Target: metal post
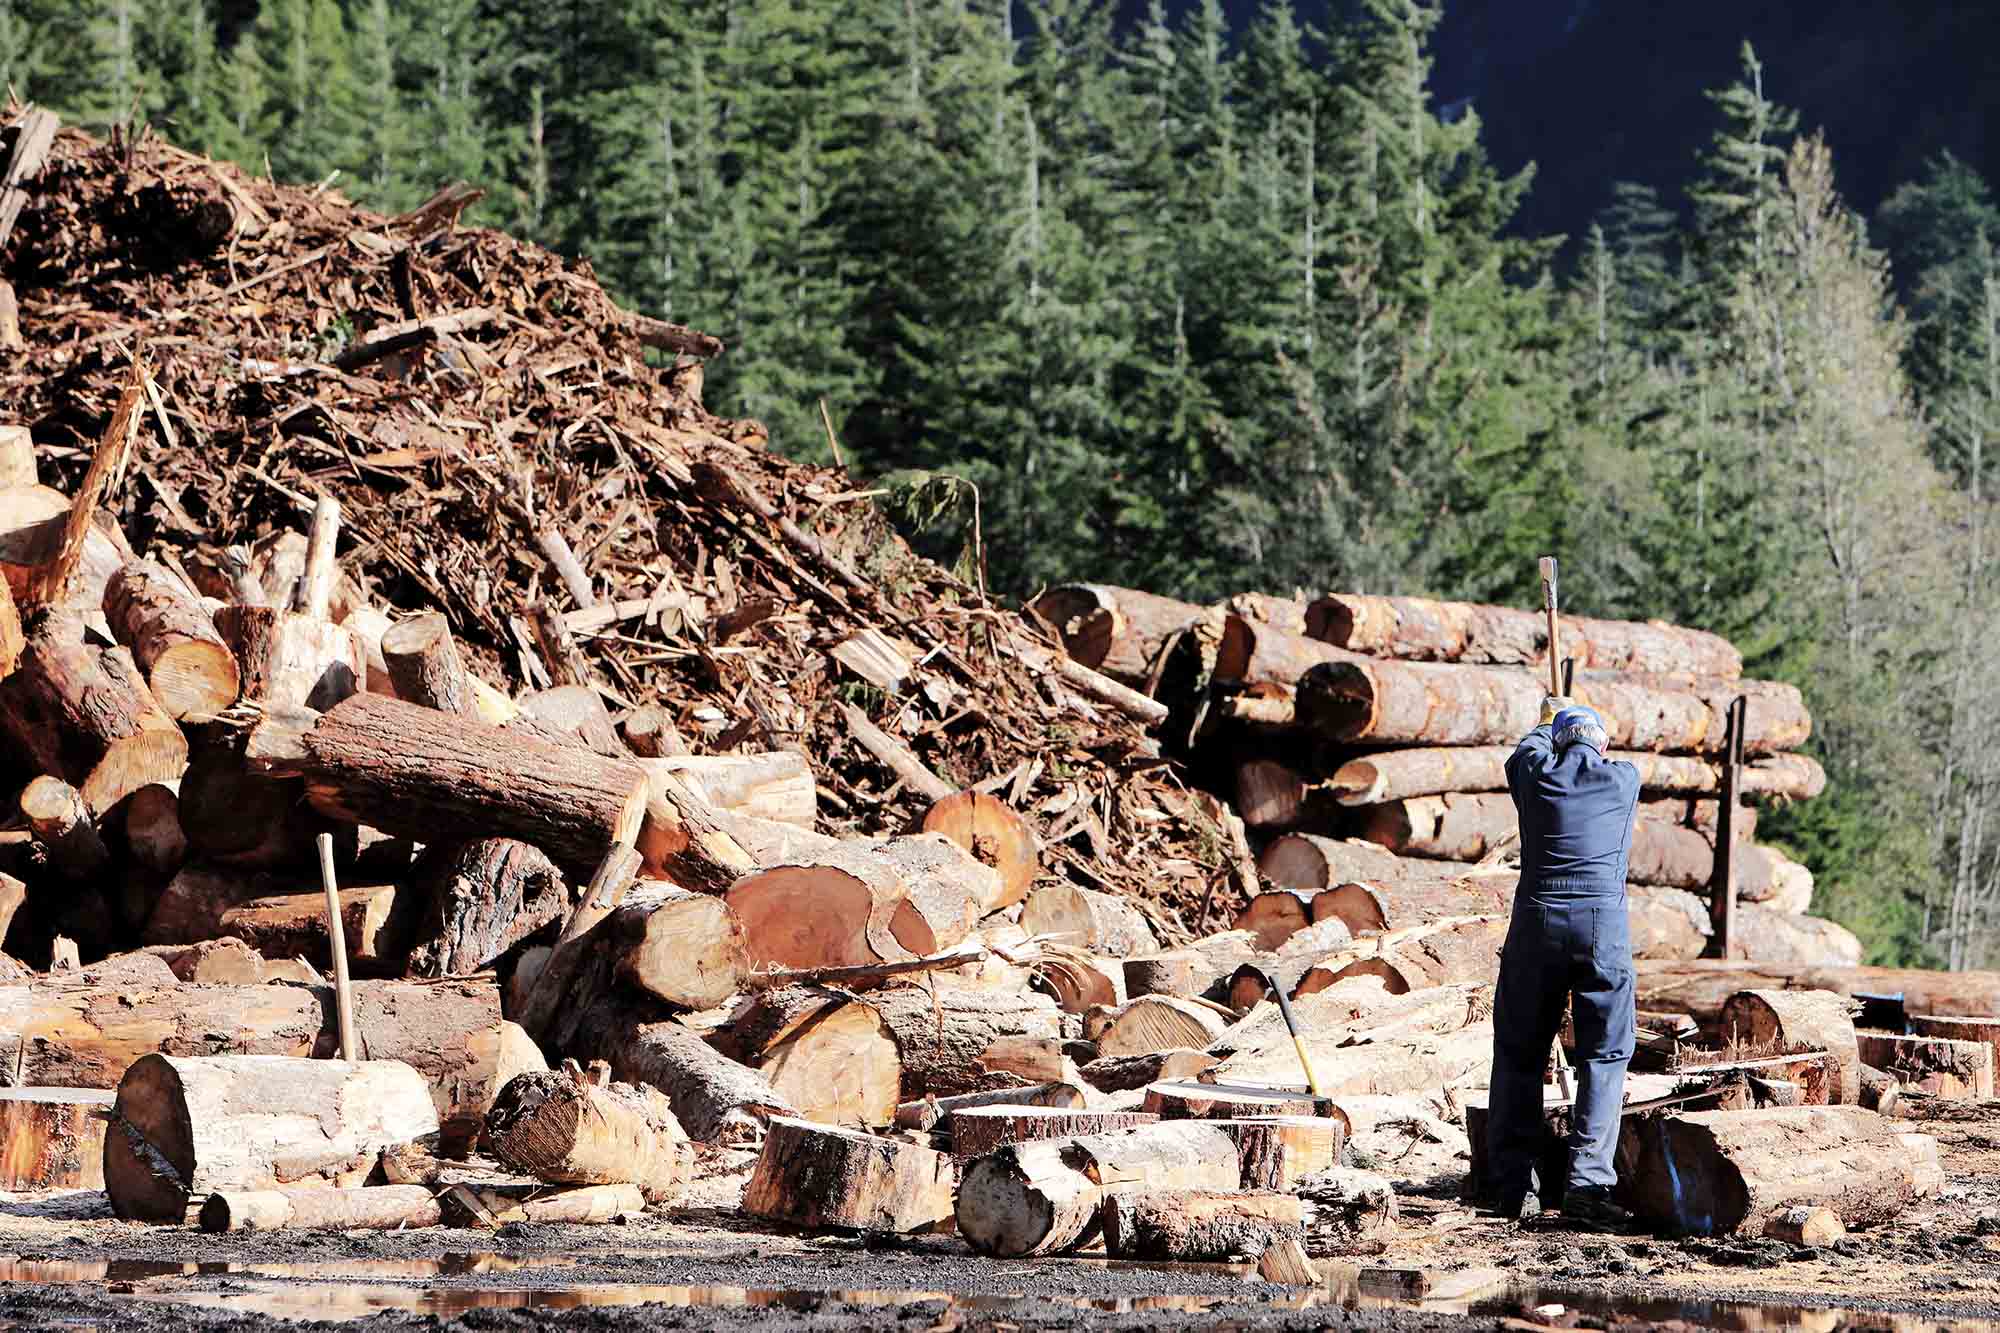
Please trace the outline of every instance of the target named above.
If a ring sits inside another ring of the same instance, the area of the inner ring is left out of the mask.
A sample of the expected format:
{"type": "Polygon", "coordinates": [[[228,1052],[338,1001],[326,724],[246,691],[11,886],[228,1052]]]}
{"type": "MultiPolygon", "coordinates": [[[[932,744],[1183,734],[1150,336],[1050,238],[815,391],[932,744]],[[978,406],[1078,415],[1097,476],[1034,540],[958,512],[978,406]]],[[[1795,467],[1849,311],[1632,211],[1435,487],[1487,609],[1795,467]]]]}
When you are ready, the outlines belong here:
{"type": "Polygon", "coordinates": [[[1739,696],[1730,704],[1721,778],[1721,806],[1716,837],[1716,852],[1711,888],[1712,935],[1708,951],[1709,957],[1730,958],[1736,902],[1736,853],[1738,822],[1737,813],[1740,807],[1744,736],[1747,717],[1747,696],[1739,696]]]}

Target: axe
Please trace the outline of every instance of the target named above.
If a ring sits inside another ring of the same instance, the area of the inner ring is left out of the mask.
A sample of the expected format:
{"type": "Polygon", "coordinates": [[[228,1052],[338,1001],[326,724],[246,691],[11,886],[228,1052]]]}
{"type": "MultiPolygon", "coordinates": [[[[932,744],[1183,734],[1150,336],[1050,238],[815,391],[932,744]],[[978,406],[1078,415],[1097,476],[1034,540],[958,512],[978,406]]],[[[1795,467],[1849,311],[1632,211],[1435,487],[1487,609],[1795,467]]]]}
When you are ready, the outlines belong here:
{"type": "MultiPolygon", "coordinates": [[[[1539,561],[1544,607],[1547,616],[1549,693],[1558,696],[1562,694],[1562,674],[1558,612],[1557,560],[1552,556],[1543,556],[1539,561]]],[[[1558,1037],[1554,1045],[1555,1075],[1559,1094],[1566,1100],[1574,1098],[1574,1084],[1570,1067],[1558,1037]]]]}

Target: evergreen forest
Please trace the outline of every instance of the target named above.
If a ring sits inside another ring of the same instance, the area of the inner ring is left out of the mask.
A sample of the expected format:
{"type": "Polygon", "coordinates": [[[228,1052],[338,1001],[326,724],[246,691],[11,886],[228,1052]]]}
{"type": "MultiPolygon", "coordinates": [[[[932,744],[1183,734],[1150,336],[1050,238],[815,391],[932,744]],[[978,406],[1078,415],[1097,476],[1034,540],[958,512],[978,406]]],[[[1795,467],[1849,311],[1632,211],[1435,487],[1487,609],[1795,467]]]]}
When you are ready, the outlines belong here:
{"type": "Polygon", "coordinates": [[[2000,962],[2000,677],[1985,656],[2000,633],[2000,204],[1976,170],[1940,151],[1863,217],[1843,202],[1840,148],[1785,104],[1785,52],[1741,47],[1734,75],[1683,125],[1685,190],[1604,179],[1595,217],[1571,236],[1533,236],[1514,223],[1535,182],[1488,159],[1478,106],[1432,96],[1435,0],[1353,0],[1317,29],[1280,0],[1233,24],[1220,5],[1061,0],[0,0],[0,84],[96,127],[144,121],[180,144],[396,211],[460,179],[488,191],[470,218],[584,258],[628,305],[721,335],[730,350],[706,375],[711,407],[766,421],[777,448],[827,462],[830,422],[849,467],[885,491],[918,543],[948,561],[982,551],[989,585],[1012,596],[1080,577],[1204,601],[1241,590],[1407,592],[1535,605],[1535,555],[1560,555],[1568,610],[1707,626],[1737,641],[1754,671],[1804,688],[1831,783],[1826,797],[1766,815],[1760,830],[1816,872],[1816,910],[1856,929],[1877,961],[1972,967],[2000,962]]]}

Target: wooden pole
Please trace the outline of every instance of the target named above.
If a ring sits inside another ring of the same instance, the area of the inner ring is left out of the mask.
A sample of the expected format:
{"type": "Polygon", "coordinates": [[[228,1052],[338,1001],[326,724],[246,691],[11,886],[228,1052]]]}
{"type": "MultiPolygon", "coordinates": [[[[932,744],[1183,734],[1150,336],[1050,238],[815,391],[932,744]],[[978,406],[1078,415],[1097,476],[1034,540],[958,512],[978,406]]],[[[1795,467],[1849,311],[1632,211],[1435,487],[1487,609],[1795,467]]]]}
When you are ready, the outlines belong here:
{"type": "Polygon", "coordinates": [[[349,975],[342,907],[340,902],[333,858],[333,841],[331,833],[320,833],[317,838],[319,861],[328,917],[328,937],[335,978],[337,1020],[341,1058],[352,1063],[359,1058],[355,1042],[352,986],[349,975]]]}
{"type": "Polygon", "coordinates": [[[1729,706],[1727,744],[1722,768],[1719,819],[1717,832],[1714,876],[1711,887],[1712,931],[1708,953],[1714,957],[1729,959],[1737,896],[1737,828],[1741,794],[1744,739],[1747,728],[1747,696],[1738,696],[1729,706]]]}
{"type": "Polygon", "coordinates": [[[1539,558],[1539,569],[1543,592],[1544,608],[1547,620],[1548,648],[1547,654],[1550,694],[1562,694],[1561,657],[1558,619],[1557,560],[1552,555],[1539,558]]]}

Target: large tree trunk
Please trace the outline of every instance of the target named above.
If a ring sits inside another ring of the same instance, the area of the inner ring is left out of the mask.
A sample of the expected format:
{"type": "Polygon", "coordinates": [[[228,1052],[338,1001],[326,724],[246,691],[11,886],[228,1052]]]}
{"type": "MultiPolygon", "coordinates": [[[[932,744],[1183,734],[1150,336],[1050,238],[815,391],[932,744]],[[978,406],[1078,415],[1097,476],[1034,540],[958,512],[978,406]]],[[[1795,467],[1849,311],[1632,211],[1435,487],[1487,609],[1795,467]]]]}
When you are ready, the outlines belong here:
{"type": "Polygon", "coordinates": [[[82,619],[59,609],[36,616],[27,626],[27,646],[14,673],[0,683],[0,727],[42,773],[58,776],[80,790],[93,816],[100,817],[143,785],[178,782],[188,763],[188,744],[178,725],[159,707],[128,649],[98,649],[85,641],[82,619]]]}
{"type": "Polygon", "coordinates": [[[1063,1252],[1086,1242],[1097,1232],[1106,1195],[1168,1189],[1235,1190],[1242,1176],[1235,1139],[1215,1126],[1195,1121],[1151,1125],[1116,1133],[1015,1144],[972,1162],[964,1171],[955,1211],[959,1233],[979,1253],[1005,1258],[1063,1252]]]}
{"type": "Polygon", "coordinates": [[[442,1225],[444,1214],[436,1192],[426,1185],[391,1184],[345,1188],[302,1186],[220,1190],[210,1194],[200,1205],[198,1220],[202,1231],[213,1233],[284,1230],[406,1230],[442,1225]]]}
{"type": "Polygon", "coordinates": [[[1695,1234],[1761,1233],[1765,1224],[1789,1206],[1820,1205],[1832,1210],[1848,1227],[1864,1227],[1894,1220],[1912,1201],[1934,1194],[1944,1182],[1934,1138],[1899,1131],[1897,1123],[1857,1107],[1797,1107],[1734,1111],[1707,1111],[1625,1121],[1619,1151],[1622,1198],[1645,1220],[1695,1234]]]}
{"type": "Polygon", "coordinates": [[[997,891],[978,907],[983,916],[1023,901],[1040,869],[1039,849],[1034,833],[1025,819],[998,797],[968,789],[934,801],[912,831],[942,834],[997,874],[997,891]]]}
{"type": "MultiPolygon", "coordinates": [[[[1377,656],[1432,661],[1530,665],[1546,663],[1548,648],[1545,616],[1517,608],[1361,594],[1328,594],[1307,609],[1307,633],[1355,652],[1377,656]]],[[[1561,616],[1559,626],[1564,655],[1575,658],[1579,669],[1675,671],[1729,678],[1741,675],[1742,657],[1728,641],[1712,633],[1651,622],[1621,622],[1561,616]]]]}
{"type": "Polygon", "coordinates": [[[1162,650],[1175,634],[1204,615],[1204,607],[1136,590],[1089,584],[1070,584],[1048,589],[1029,605],[1056,629],[1070,658],[1128,685],[1144,688],[1162,650]]]}
{"type": "Polygon", "coordinates": [[[807,757],[795,751],[773,751],[764,753],[646,759],[639,761],[649,774],[667,774],[673,776],[708,807],[811,829],[817,820],[817,786],[807,757]]]}
{"type": "Polygon", "coordinates": [[[995,895],[998,876],[941,835],[919,834],[876,842],[848,841],[804,864],[777,866],[743,876],[725,895],[741,923],[753,968],[805,969],[862,966],[937,954],[964,940],[977,920],[978,903],[995,895]]]}
{"type": "Polygon", "coordinates": [[[109,1089],[0,1088],[0,1191],[21,1192],[61,1189],[102,1189],[106,1117],[114,1095],[109,1089]]]}
{"type": "Polygon", "coordinates": [[[1173,1190],[1111,1196],[1104,1205],[1105,1252],[1112,1258],[1178,1262],[1218,1262],[1240,1255],[1257,1255],[1286,1240],[1304,1244],[1303,1217],[1300,1198],[1288,1193],[1254,1193],[1173,1190]]]}
{"type": "Polygon", "coordinates": [[[1352,661],[1353,654],[1320,641],[1279,629],[1232,613],[1224,617],[1214,670],[1214,680],[1244,687],[1253,693],[1277,697],[1289,697],[1303,674],[1321,663],[1352,661]]]}
{"type": "Polygon", "coordinates": [[[1019,924],[1032,936],[1046,935],[1063,944],[1099,955],[1121,957],[1158,952],[1159,943],[1143,913],[1131,904],[1112,895],[1067,884],[1049,884],[1031,893],[1024,904],[1019,924]]]}
{"type": "Polygon", "coordinates": [[[164,712],[173,719],[212,717],[235,703],[239,687],[238,662],[196,596],[163,566],[141,560],[127,565],[111,579],[105,591],[104,612],[116,639],[130,650],[164,712]]]}
{"type": "Polygon", "coordinates": [[[218,610],[213,621],[222,639],[230,646],[238,665],[242,697],[270,708],[307,708],[326,711],[362,689],[367,674],[367,654],[362,638],[353,629],[316,617],[268,606],[227,605],[218,610]]]}
{"type": "MultiPolygon", "coordinates": [[[[1417,743],[1431,745],[1510,745],[1535,726],[1546,685],[1531,673],[1494,667],[1364,660],[1317,665],[1300,680],[1297,693],[1298,720],[1324,738],[1339,743],[1417,743]]],[[[1798,748],[1810,735],[1811,720],[1795,688],[1703,678],[1684,690],[1656,690],[1611,679],[1575,685],[1576,698],[1603,713],[1612,745],[1620,749],[1716,754],[1723,748],[1726,710],[1737,695],[1753,688],[1758,692],[1749,709],[1745,745],[1755,755],[1798,748]]]]}
{"type": "Polygon", "coordinates": [[[1907,1012],[1945,1016],[2000,1017],[2000,971],[1949,972],[1862,966],[1820,966],[1701,959],[1684,962],[1639,962],[1636,967],[1636,995],[1639,1009],[1688,1015],[1711,1037],[1720,1035],[1723,1008],[1730,997],[1744,990],[1829,990],[1841,995],[1902,993],[1907,1012]]]}
{"type": "Polygon", "coordinates": [[[105,1184],[115,1212],[123,1219],[181,1223],[217,1189],[287,1183],[318,1176],[360,1178],[367,1174],[381,1150],[437,1131],[437,1116],[422,1075],[401,1062],[378,1060],[355,1063],[262,1056],[175,1058],[154,1054],[140,1058],[120,1081],[105,1146],[105,1184]]]}
{"type": "Polygon", "coordinates": [[[570,1070],[523,1074],[502,1088],[486,1118],[486,1139],[494,1156],[506,1167],[550,1182],[573,1184],[634,1184],[652,1205],[675,1203],[685,1190],[693,1167],[692,1149],[666,1098],[652,1086],[597,1082],[570,1070]]]}
{"type": "MultiPolygon", "coordinates": [[[[1504,792],[1507,788],[1505,764],[1514,751],[1510,745],[1474,747],[1415,748],[1364,755],[1339,765],[1329,783],[1343,806],[1374,805],[1406,798],[1460,792],[1504,792]]],[[[1642,789],[1658,793],[1713,796],[1720,793],[1720,768],[1702,757],[1620,750],[1610,752],[1607,758],[1633,764],[1640,772],[1642,789]]],[[[1803,801],[1823,792],[1826,776],[1818,762],[1801,754],[1772,754],[1744,765],[1742,791],[1803,801]]]]}
{"type": "Polygon", "coordinates": [[[633,842],[646,811],[647,778],[639,767],[516,735],[424,707],[367,694],[356,694],[321,716],[293,711],[269,713],[251,734],[245,757],[271,776],[304,776],[308,800],[323,814],[429,842],[507,835],[531,843],[571,870],[588,872],[614,844],[633,842]]]}
{"type": "Polygon", "coordinates": [[[742,1209],[752,1215],[811,1229],[836,1227],[878,1232],[906,1233],[934,1231],[951,1217],[953,1202],[952,1158],[925,1147],[851,1130],[781,1118],[772,1120],[759,1161],[744,1192],[742,1209]]]}
{"type": "Polygon", "coordinates": [[[988,1052],[1011,1037],[1059,1041],[1064,1034],[1062,1010],[1048,997],[1031,991],[997,991],[939,985],[935,987],[895,985],[862,997],[893,1039],[900,1068],[900,1101],[978,1091],[1034,1079],[996,1072],[988,1052]]]}
{"type": "Polygon", "coordinates": [[[1518,879],[1517,872],[1453,866],[1443,876],[1351,881],[1330,887],[1311,896],[1311,915],[1314,922],[1339,921],[1355,936],[1372,931],[1395,930],[1451,918],[1509,913],[1518,879]]]}
{"type": "Polygon", "coordinates": [[[1434,863],[1400,857],[1373,842],[1357,839],[1340,840],[1309,834],[1287,834],[1273,840],[1258,859],[1258,873],[1280,887],[1313,891],[1352,881],[1437,875],[1439,869],[1434,863]]]}
{"type": "Polygon", "coordinates": [[[1732,1048],[1740,1043],[1754,1050],[1776,1052],[1812,1048],[1825,1049],[1837,1065],[1838,1074],[1828,1100],[1834,1104],[1854,1105],[1858,1103],[1861,1059],[1851,1015],[1853,1004],[1847,997],[1828,991],[1751,990],[1735,993],[1723,1004],[1720,1021],[1723,1034],[1732,1048]]]}
{"type": "Polygon", "coordinates": [[[815,986],[793,985],[759,992],[714,1039],[720,1050],[759,1072],[805,1118],[828,1123],[875,1126],[892,1124],[898,1103],[924,1095],[926,1086],[908,1094],[898,1042],[887,1020],[876,1008],[849,993],[815,986]]]}
{"type": "Polygon", "coordinates": [[[569,907],[569,890],[559,870],[539,849],[521,841],[504,838],[485,838],[444,847],[427,856],[416,877],[426,885],[427,907],[408,955],[408,974],[423,977],[470,974],[495,962],[526,937],[560,919],[569,907]]]}

